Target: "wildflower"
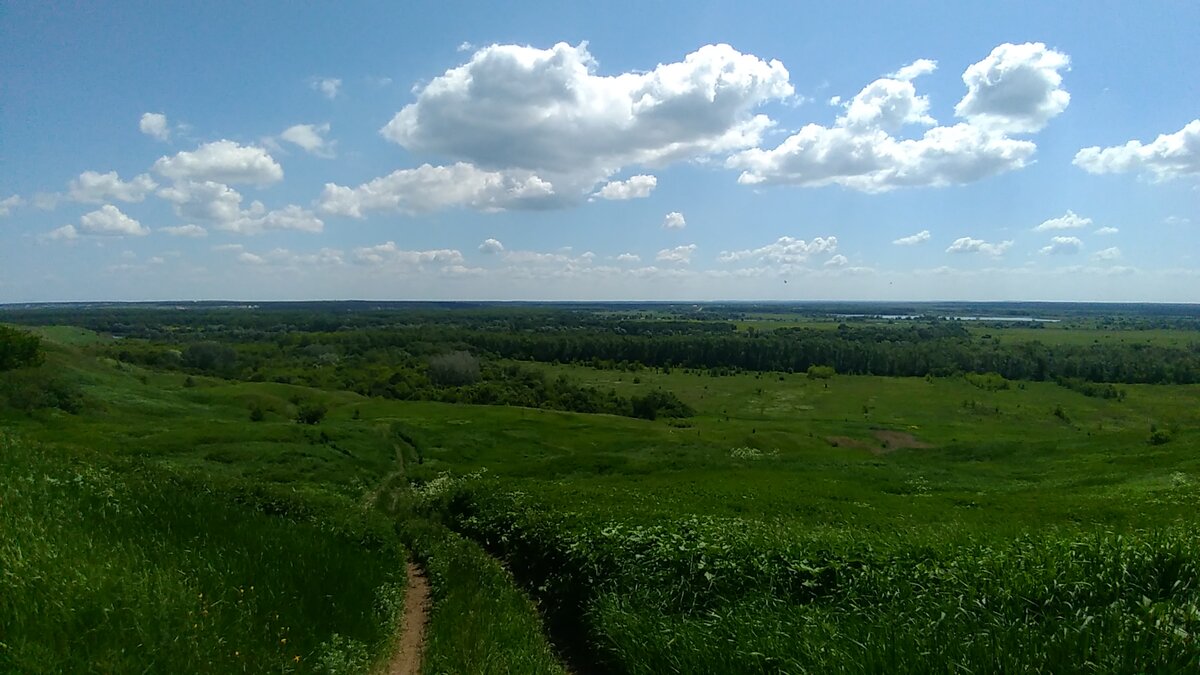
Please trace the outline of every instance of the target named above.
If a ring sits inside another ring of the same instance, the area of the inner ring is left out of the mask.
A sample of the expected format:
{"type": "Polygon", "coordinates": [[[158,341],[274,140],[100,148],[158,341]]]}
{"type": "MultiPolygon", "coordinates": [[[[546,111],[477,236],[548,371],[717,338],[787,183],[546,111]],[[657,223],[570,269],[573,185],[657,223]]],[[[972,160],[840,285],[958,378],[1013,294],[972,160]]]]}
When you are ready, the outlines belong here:
{"type": "Polygon", "coordinates": [[[298,663],[300,661],[300,657],[299,655],[295,655],[293,659],[293,661],[298,663]]]}
{"type": "Polygon", "coordinates": [[[281,638],[280,643],[281,644],[285,644],[287,643],[287,639],[285,638],[281,638]]]}

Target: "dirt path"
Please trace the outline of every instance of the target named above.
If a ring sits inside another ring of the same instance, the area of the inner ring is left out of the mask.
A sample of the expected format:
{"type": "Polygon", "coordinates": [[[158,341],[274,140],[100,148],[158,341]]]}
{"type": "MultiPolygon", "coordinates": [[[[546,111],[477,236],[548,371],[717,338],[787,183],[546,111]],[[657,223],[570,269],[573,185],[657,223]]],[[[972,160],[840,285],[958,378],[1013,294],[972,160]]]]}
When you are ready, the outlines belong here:
{"type": "Polygon", "coordinates": [[[410,561],[407,566],[408,583],[404,606],[404,612],[400,626],[401,636],[386,671],[387,675],[419,675],[423,661],[426,628],[430,606],[430,587],[424,573],[417,565],[410,561]]]}

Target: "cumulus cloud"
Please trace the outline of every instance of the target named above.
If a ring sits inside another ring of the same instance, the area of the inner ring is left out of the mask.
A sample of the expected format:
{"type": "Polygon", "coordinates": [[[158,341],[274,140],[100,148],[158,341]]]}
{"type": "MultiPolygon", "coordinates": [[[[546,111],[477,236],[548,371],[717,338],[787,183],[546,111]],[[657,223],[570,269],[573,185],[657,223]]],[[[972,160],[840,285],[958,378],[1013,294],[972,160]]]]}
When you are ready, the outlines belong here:
{"type": "Polygon", "coordinates": [[[237,260],[242,263],[254,265],[264,265],[267,261],[262,256],[249,252],[242,252],[237,255],[237,260]]]}
{"type": "Polygon", "coordinates": [[[1093,260],[1100,261],[1111,261],[1120,259],[1122,255],[1120,249],[1117,247],[1110,247],[1096,252],[1091,256],[1093,260]]]}
{"type": "Polygon", "coordinates": [[[1099,235],[1111,235],[1119,233],[1119,229],[1114,227],[1101,227],[1094,231],[1094,234],[1099,235]]]}
{"type": "Polygon", "coordinates": [[[362,247],[354,249],[352,255],[355,262],[366,265],[385,265],[418,266],[429,264],[450,265],[460,265],[465,261],[461,251],[450,249],[424,250],[405,250],[396,245],[392,240],[381,244],[370,247],[362,247]]]}
{"type": "Polygon", "coordinates": [[[99,209],[86,214],[81,217],[79,228],[83,233],[104,236],[143,236],[149,234],[149,230],[136,220],[123,213],[115,206],[106,204],[99,209]]]}
{"type": "Polygon", "coordinates": [[[488,254],[496,254],[504,252],[504,247],[501,242],[493,238],[488,238],[481,243],[478,248],[481,253],[488,254]]]}
{"type": "Polygon", "coordinates": [[[1093,225],[1092,218],[1080,217],[1072,211],[1068,210],[1063,216],[1046,220],[1034,228],[1033,231],[1037,232],[1084,228],[1093,225]]]}
{"type": "Polygon", "coordinates": [[[682,213],[673,211],[668,213],[664,218],[662,225],[663,228],[668,229],[682,229],[686,227],[686,220],[682,213]]]}
{"type": "Polygon", "coordinates": [[[25,203],[23,198],[15,194],[0,201],[0,218],[9,215],[12,209],[22,206],[25,203]]]}
{"type": "Polygon", "coordinates": [[[697,250],[697,245],[693,244],[689,244],[660,250],[656,255],[656,261],[681,264],[690,264],[692,255],[697,250]]]}
{"type": "Polygon", "coordinates": [[[1177,226],[1187,225],[1191,223],[1190,218],[1172,215],[1165,218],[1163,222],[1168,225],[1177,226]]]}
{"type": "Polygon", "coordinates": [[[334,157],[336,142],[329,140],[324,136],[330,131],[330,124],[326,123],[321,125],[305,124],[299,124],[289,127],[280,134],[281,139],[299,147],[305,151],[319,157],[330,158],[334,157]]]}
{"type": "Polygon", "coordinates": [[[967,237],[962,237],[955,240],[946,250],[947,253],[953,253],[957,254],[968,253],[979,253],[998,257],[1002,255],[1010,249],[1014,242],[1011,240],[995,243],[988,242],[984,240],[967,237]]]}
{"type": "Polygon", "coordinates": [[[170,130],[167,118],[164,114],[147,112],[142,115],[139,121],[139,129],[142,133],[152,137],[160,141],[168,141],[170,137],[170,130]]]}
{"type": "Polygon", "coordinates": [[[504,260],[510,264],[526,266],[533,265],[544,265],[561,264],[569,268],[591,265],[596,255],[589,251],[577,256],[573,255],[569,246],[556,252],[544,252],[524,250],[508,251],[503,254],[504,260]]]}
{"type": "Polygon", "coordinates": [[[653,175],[635,175],[624,181],[612,181],[604,185],[595,195],[600,198],[610,200],[627,200],[648,197],[657,185],[657,178],[653,175]]]}
{"type": "Polygon", "coordinates": [[[1068,236],[1057,236],[1052,238],[1051,243],[1039,250],[1042,255],[1066,255],[1079,253],[1083,246],[1083,242],[1078,237],[1068,236]]]}
{"type": "Polygon", "coordinates": [[[182,151],[173,156],[165,156],[156,161],[152,168],[159,174],[177,181],[210,181],[222,183],[245,183],[259,186],[277,182],[283,178],[282,168],[263,148],[241,145],[231,140],[221,140],[200,145],[195,151],[182,151]]]}
{"type": "Polygon", "coordinates": [[[246,208],[242,209],[242,195],[228,185],[211,181],[199,182],[187,181],[159,190],[158,195],[173,204],[176,214],[182,218],[203,221],[221,230],[242,234],[256,234],[269,230],[295,230],[315,233],[323,230],[324,222],[310,211],[291,204],[281,209],[268,211],[260,201],[254,201],[246,208]]]}
{"type": "Polygon", "coordinates": [[[466,64],[450,69],[418,90],[416,101],[400,110],[380,132],[388,139],[412,151],[438,154],[489,169],[521,169],[548,176],[551,181],[589,192],[594,184],[630,164],[655,165],[708,156],[755,145],[772,122],[751,112],[761,104],[793,95],[788,73],[779,61],[766,61],[723,44],[703,46],[677,63],[661,64],[647,72],[627,72],[615,76],[597,75],[598,65],[584,45],[558,44],[548,49],[511,45],[493,45],[476,50],[466,64]]]}
{"type": "Polygon", "coordinates": [[[831,268],[836,268],[845,267],[849,261],[843,254],[836,254],[824,263],[824,267],[831,268]]]}
{"type": "Polygon", "coordinates": [[[616,262],[627,263],[637,263],[641,261],[641,257],[635,253],[629,252],[618,254],[615,258],[616,262]]]}
{"type": "Polygon", "coordinates": [[[198,225],[192,224],[185,224],[186,225],[160,227],[159,230],[169,235],[173,236],[195,238],[206,237],[208,233],[206,229],[198,225]]]}
{"type": "Polygon", "coordinates": [[[1070,102],[1070,94],[1061,88],[1062,77],[1059,71],[1069,69],[1070,60],[1067,55],[1048,48],[1042,43],[1027,43],[1016,45],[1007,43],[997,46],[985,59],[968,67],[962,77],[968,91],[955,108],[956,114],[979,126],[1014,133],[1039,131],[1050,119],[1062,113],[1070,102]]]}
{"type": "Polygon", "coordinates": [[[338,96],[341,90],[342,84],[342,80],[338,78],[314,78],[310,83],[310,87],[324,95],[327,99],[332,100],[338,96]]]}
{"type": "Polygon", "coordinates": [[[929,114],[929,100],[917,94],[912,79],[935,69],[934,61],[920,60],[870,84],[844,105],[846,111],[831,127],[808,123],[773,149],[753,148],[731,155],[725,165],[742,171],[738,181],[743,184],[788,184],[812,187],[838,185],[866,192],[881,192],[903,187],[944,186],[968,183],[1026,166],[1037,148],[1032,141],[1010,137],[1010,133],[1036,131],[1066,106],[1058,70],[1067,67],[1068,58],[1041,45],[1003,45],[997,47],[989,57],[969,67],[963,76],[969,90],[955,111],[965,122],[939,126],[929,114]],[[897,135],[905,126],[929,126],[920,136],[904,138],[897,135]],[[1038,90],[1037,79],[1053,86],[1038,90]]]}
{"type": "Polygon", "coordinates": [[[68,196],[75,201],[89,203],[101,203],[113,200],[128,202],[140,202],[159,185],[147,174],[141,174],[126,182],[121,180],[116,170],[101,174],[94,171],[86,171],[68,184],[68,196]]]}
{"type": "Polygon", "coordinates": [[[726,263],[745,261],[757,261],[774,264],[800,264],[806,262],[812,255],[822,253],[832,253],[836,251],[838,242],[836,236],[818,237],[808,241],[784,235],[774,242],[758,248],[735,251],[722,251],[717,259],[721,262],[726,263]]]}
{"type": "Polygon", "coordinates": [[[893,245],[908,246],[915,245],[930,240],[931,236],[930,231],[926,230],[923,230],[915,234],[893,240],[893,245]]]}
{"type": "Polygon", "coordinates": [[[66,224],[45,234],[44,238],[51,240],[62,240],[69,241],[77,239],[79,235],[77,229],[71,224],[66,224]]]}
{"type": "Polygon", "coordinates": [[[362,218],[370,211],[398,211],[408,213],[422,213],[448,207],[461,206],[486,211],[498,211],[513,208],[530,208],[554,204],[555,191],[552,184],[529,172],[519,171],[483,171],[470,164],[460,162],[450,166],[433,166],[426,164],[416,168],[399,170],[354,188],[327,183],[319,200],[318,209],[324,213],[362,218]]]}
{"type": "Polygon", "coordinates": [[[1094,174],[1135,172],[1156,181],[1164,181],[1186,176],[1200,176],[1200,118],[1190,122],[1176,133],[1159,135],[1155,140],[1147,144],[1132,139],[1124,145],[1102,148],[1095,146],[1079,150],[1072,163],[1088,172],[1094,174]]]}

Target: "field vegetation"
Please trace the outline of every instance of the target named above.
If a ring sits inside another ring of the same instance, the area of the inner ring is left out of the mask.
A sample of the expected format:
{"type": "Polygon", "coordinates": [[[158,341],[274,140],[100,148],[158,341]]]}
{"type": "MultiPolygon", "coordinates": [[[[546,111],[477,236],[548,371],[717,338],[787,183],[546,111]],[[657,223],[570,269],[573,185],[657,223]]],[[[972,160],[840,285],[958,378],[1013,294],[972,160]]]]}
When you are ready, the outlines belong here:
{"type": "Polygon", "coordinates": [[[1079,306],[441,306],[338,303],[255,307],[128,307],[9,309],[3,338],[40,348],[0,373],[0,567],[0,670],[47,672],[136,669],[163,672],[359,672],[379,665],[391,649],[407,558],[422,564],[434,588],[424,672],[599,672],[629,673],[962,672],[1192,672],[1200,668],[1200,547],[1194,511],[1200,484],[1200,320],[1177,307],[1079,306]],[[944,316],[1043,317],[1059,323],[945,320],[944,316]]]}

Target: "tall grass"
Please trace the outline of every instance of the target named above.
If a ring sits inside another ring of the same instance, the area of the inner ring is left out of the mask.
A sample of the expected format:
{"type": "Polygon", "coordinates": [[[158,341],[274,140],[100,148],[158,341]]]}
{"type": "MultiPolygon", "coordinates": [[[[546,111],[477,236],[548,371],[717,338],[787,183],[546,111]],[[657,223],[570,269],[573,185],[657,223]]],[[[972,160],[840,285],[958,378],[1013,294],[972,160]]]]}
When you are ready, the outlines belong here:
{"type": "Polygon", "coordinates": [[[578,617],[593,658],[613,673],[931,672],[1198,672],[1200,665],[1200,530],[1192,523],[1123,532],[1069,527],[1050,528],[1013,537],[986,530],[828,528],[792,523],[785,526],[732,518],[671,517],[656,525],[628,525],[606,519],[598,504],[575,514],[553,513],[532,499],[499,493],[503,484],[469,480],[440,504],[455,526],[508,561],[558,621],[578,617]]]}
{"type": "Polygon", "coordinates": [[[389,638],[403,592],[404,557],[387,522],[334,499],[320,503],[233,485],[217,487],[151,466],[80,456],[0,434],[0,672],[212,672],[352,672],[362,669],[389,638]]]}

